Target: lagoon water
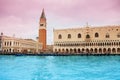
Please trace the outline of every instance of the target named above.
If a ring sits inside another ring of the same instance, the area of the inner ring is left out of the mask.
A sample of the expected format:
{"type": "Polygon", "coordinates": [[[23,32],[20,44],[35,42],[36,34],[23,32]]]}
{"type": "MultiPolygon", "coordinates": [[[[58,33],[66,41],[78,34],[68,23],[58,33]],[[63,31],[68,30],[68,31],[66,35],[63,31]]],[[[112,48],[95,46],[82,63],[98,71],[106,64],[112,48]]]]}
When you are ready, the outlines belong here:
{"type": "Polygon", "coordinates": [[[120,56],[6,56],[0,55],[0,80],[120,80],[120,56]]]}

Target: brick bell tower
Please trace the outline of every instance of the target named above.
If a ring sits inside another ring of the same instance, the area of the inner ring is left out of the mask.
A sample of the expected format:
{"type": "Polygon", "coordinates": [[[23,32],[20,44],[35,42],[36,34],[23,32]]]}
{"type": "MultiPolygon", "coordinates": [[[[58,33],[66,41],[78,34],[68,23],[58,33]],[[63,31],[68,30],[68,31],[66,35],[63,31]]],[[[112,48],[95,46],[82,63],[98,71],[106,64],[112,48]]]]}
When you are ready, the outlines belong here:
{"type": "Polygon", "coordinates": [[[42,12],[39,23],[39,42],[42,43],[42,51],[45,51],[46,49],[46,26],[47,22],[46,24],[46,19],[44,11],[44,10],[43,8],[42,12]]]}

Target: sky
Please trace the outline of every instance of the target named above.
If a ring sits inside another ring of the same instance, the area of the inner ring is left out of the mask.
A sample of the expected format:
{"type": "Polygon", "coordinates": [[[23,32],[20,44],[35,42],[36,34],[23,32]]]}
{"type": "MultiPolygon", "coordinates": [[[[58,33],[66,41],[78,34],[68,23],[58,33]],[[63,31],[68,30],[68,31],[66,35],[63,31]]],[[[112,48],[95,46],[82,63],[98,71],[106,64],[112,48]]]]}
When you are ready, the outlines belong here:
{"type": "Polygon", "coordinates": [[[29,38],[36,39],[37,36],[38,38],[39,22],[40,17],[43,7],[44,9],[47,20],[47,44],[53,44],[53,29],[63,29],[72,28],[85,27],[87,22],[89,26],[96,26],[115,25],[120,25],[120,0],[0,0],[0,32],[1,32],[5,33],[3,34],[9,36],[14,36],[18,38],[23,38],[27,39],[29,38]]]}

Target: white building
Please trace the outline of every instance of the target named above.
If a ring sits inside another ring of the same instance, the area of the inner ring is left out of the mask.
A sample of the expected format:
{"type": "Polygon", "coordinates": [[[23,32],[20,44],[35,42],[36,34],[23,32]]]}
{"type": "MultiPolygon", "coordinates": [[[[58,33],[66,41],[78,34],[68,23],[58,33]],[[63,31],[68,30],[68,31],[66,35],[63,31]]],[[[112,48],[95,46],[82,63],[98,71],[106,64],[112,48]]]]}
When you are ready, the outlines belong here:
{"type": "Polygon", "coordinates": [[[109,53],[120,54],[120,27],[119,25],[117,26],[111,26],[89,27],[89,26],[82,28],[65,29],[58,29],[54,30],[54,45],[53,50],[54,52],[69,53],[79,53],[83,52],[88,53],[109,53]]]}
{"type": "Polygon", "coordinates": [[[28,53],[28,52],[31,53],[39,53],[42,48],[42,44],[37,41],[30,39],[23,39],[12,37],[1,35],[0,38],[0,48],[2,51],[3,52],[13,52],[28,53]]]}

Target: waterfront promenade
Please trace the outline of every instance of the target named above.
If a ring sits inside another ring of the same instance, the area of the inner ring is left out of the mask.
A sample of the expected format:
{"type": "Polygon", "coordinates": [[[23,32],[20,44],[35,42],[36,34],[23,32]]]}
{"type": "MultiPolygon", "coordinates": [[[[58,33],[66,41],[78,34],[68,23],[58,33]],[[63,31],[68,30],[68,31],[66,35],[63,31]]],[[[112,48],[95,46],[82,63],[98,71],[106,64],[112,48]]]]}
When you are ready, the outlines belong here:
{"type": "Polygon", "coordinates": [[[0,53],[0,55],[10,55],[23,56],[113,56],[120,55],[120,54],[116,54],[104,53],[60,53],[56,52],[58,53],[50,52],[43,52],[39,53],[0,53]]]}

